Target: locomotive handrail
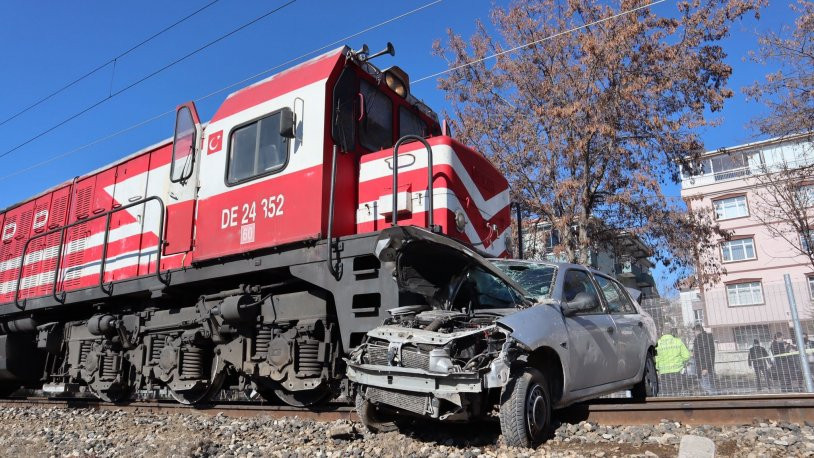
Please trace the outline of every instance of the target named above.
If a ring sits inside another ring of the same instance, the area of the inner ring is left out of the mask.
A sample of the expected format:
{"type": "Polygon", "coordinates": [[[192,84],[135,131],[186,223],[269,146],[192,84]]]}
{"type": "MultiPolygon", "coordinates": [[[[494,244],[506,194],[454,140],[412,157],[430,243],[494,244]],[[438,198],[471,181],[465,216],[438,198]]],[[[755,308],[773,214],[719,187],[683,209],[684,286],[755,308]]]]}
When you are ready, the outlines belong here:
{"type": "Polygon", "coordinates": [[[333,222],[334,214],[335,192],[336,170],[336,162],[338,149],[337,145],[333,145],[332,152],[332,162],[330,186],[329,209],[327,235],[328,263],[328,268],[333,277],[338,280],[340,275],[339,268],[341,268],[341,263],[338,269],[333,263],[333,222]]]}
{"type": "Polygon", "coordinates": [[[393,153],[393,188],[391,226],[398,226],[398,210],[397,206],[398,188],[398,150],[401,145],[408,141],[418,141],[422,143],[427,150],[428,158],[428,187],[426,200],[428,209],[428,228],[431,232],[435,230],[433,222],[433,159],[431,147],[425,138],[412,134],[401,137],[394,146],[393,153]]]}
{"type": "Polygon", "coordinates": [[[19,301],[20,289],[25,262],[25,257],[30,244],[34,240],[60,232],[60,236],[54,272],[54,279],[52,289],[52,295],[57,302],[64,303],[66,292],[62,291],[60,297],[56,294],[64,248],[65,232],[71,228],[104,217],[106,218],[101,260],[100,264],[99,283],[100,289],[107,294],[111,294],[112,290],[106,289],[104,283],[104,272],[106,261],[111,219],[111,214],[153,201],[159,202],[160,210],[158,241],[158,250],[156,258],[156,275],[160,282],[167,284],[169,276],[165,279],[161,274],[160,264],[164,243],[164,230],[165,206],[163,200],[157,196],[150,196],[91,217],[41,233],[29,238],[24,245],[20,260],[20,265],[15,290],[14,303],[17,308],[23,310],[25,302],[21,305],[19,301]]]}

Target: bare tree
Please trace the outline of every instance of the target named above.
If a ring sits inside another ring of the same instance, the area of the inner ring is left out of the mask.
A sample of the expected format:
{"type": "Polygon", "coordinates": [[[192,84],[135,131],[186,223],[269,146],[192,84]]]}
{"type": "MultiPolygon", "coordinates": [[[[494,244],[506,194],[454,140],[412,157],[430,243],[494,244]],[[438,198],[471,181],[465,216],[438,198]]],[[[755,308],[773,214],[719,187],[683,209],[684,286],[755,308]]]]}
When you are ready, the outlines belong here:
{"type": "Polygon", "coordinates": [[[775,155],[762,164],[753,179],[754,215],[766,228],[770,235],[786,242],[795,256],[804,256],[809,264],[814,268],[814,143],[814,135],[798,135],[796,141],[789,144],[784,148],[783,155],[775,155]]]}
{"type": "Polygon", "coordinates": [[[759,38],[760,49],[752,54],[754,62],[779,65],[780,69],[767,75],[764,82],[755,84],[745,89],[746,94],[752,99],[764,102],[769,108],[769,114],[754,120],[752,124],[759,134],[775,137],[782,137],[794,134],[814,131],[814,1],[798,0],[797,4],[791,6],[798,15],[792,27],[785,26],[780,33],[768,31],[759,38]]]}
{"type": "Polygon", "coordinates": [[[770,63],[780,66],[778,71],[766,75],[765,81],[756,83],[744,90],[751,99],[765,103],[769,110],[768,114],[753,120],[751,124],[757,135],[777,137],[788,144],[781,154],[766,158],[754,180],[755,186],[754,192],[756,204],[755,217],[764,224],[771,235],[785,241],[796,255],[804,256],[814,268],[814,208],[814,122],[814,1],[799,0],[791,7],[798,15],[792,26],[786,26],[779,32],[770,31],[759,37],[760,49],[752,54],[753,61],[760,63],[770,63]]]}
{"type": "MultiPolygon", "coordinates": [[[[493,37],[482,22],[468,42],[450,29],[446,43],[436,43],[436,53],[444,57],[453,69],[440,83],[452,105],[456,128],[464,140],[479,147],[506,173],[512,186],[513,196],[532,220],[550,223],[560,236],[555,251],[571,261],[586,263],[589,248],[608,244],[622,229],[643,238],[654,249],[656,258],[673,270],[696,267],[697,253],[714,252],[715,241],[721,234],[709,212],[683,210],[681,203],[661,193],[662,183],[679,181],[678,164],[691,169],[703,147],[697,131],[716,122],[705,114],[718,111],[733,93],[726,85],[732,70],[724,61],[726,54],[718,42],[727,36],[733,22],[757,10],[764,0],[694,0],[675,3],[677,9],[664,17],[646,8],[564,34],[560,33],[645,5],[643,0],[622,0],[618,3],[593,0],[519,0],[506,8],[496,7],[492,12],[492,22],[500,38],[493,37]],[[493,60],[483,58],[517,47],[493,60]]],[[[715,279],[719,268],[715,257],[699,264],[703,279],[715,279]]]]}

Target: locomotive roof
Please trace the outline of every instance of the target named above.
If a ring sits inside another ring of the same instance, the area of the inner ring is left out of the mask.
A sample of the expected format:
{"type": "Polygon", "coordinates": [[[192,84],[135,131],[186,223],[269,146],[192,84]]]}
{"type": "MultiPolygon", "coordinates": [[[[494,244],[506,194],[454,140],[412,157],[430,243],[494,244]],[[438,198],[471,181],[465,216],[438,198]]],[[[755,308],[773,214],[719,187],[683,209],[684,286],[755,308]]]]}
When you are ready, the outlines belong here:
{"type": "MultiPolygon", "coordinates": [[[[282,78],[296,76],[297,72],[307,76],[310,81],[315,82],[329,77],[339,60],[353,51],[347,45],[336,48],[235,91],[228,95],[217,109],[210,122],[214,122],[227,116],[236,111],[241,111],[239,98],[250,97],[253,92],[274,86],[276,81],[282,78]]],[[[0,210],[0,214],[5,213],[74,182],[99,173],[149,151],[157,149],[171,143],[173,137],[169,137],[95,169],[59,183],[0,210]]],[[[437,120],[437,114],[419,99],[415,98],[412,94],[408,94],[407,99],[410,104],[417,106],[425,113],[437,120]]],[[[369,62],[364,62],[359,64],[363,70],[374,76],[381,71],[369,62]]],[[[209,123],[201,123],[201,127],[205,128],[209,123]]]]}

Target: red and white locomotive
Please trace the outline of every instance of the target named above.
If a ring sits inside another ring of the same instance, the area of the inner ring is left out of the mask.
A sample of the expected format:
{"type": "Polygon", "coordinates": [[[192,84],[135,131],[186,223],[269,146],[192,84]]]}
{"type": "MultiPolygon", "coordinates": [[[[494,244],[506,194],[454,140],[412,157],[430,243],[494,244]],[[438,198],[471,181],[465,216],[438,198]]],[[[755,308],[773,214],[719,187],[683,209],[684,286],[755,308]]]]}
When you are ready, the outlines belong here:
{"type": "Polygon", "coordinates": [[[341,357],[385,317],[385,311],[407,300],[374,253],[382,231],[394,225],[423,227],[456,239],[495,256],[506,255],[510,218],[508,183],[486,158],[446,135],[435,113],[410,93],[408,75],[397,67],[376,69],[366,47],[356,52],[344,46],[229,95],[207,124],[200,122],[193,102],[178,106],[174,136],[89,174],[74,179],[0,212],[0,387],[5,393],[26,385],[60,392],[82,384],[104,400],[123,400],[136,390],[166,388],[179,402],[192,403],[210,398],[228,381],[229,386],[275,396],[292,405],[305,405],[324,398],[342,374],[341,357]]]}

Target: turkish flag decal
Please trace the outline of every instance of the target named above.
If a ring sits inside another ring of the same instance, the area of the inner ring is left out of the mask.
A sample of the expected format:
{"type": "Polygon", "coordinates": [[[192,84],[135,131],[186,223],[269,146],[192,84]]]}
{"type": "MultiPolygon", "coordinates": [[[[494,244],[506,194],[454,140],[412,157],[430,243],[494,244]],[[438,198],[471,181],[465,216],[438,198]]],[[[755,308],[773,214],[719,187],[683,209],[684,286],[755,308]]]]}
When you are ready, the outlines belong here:
{"type": "Polygon", "coordinates": [[[208,138],[208,154],[212,154],[217,152],[222,149],[222,140],[223,132],[222,130],[212,134],[208,138]]]}

